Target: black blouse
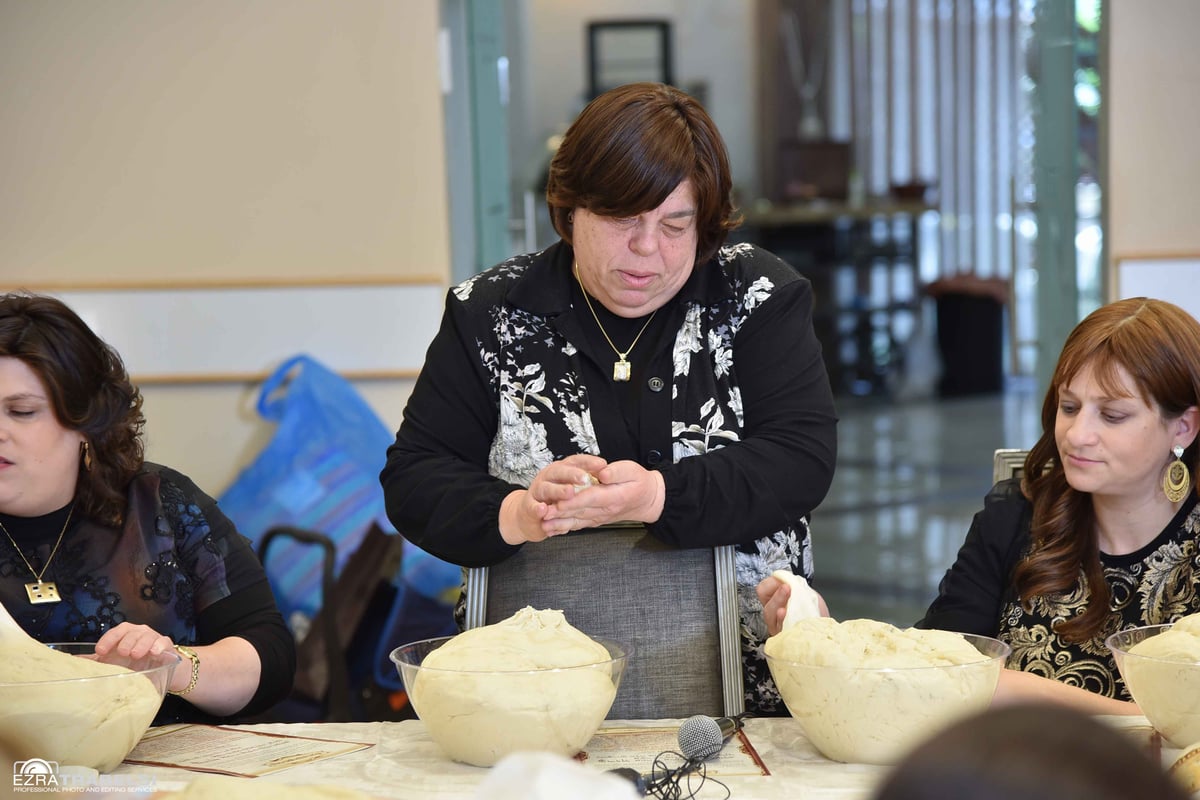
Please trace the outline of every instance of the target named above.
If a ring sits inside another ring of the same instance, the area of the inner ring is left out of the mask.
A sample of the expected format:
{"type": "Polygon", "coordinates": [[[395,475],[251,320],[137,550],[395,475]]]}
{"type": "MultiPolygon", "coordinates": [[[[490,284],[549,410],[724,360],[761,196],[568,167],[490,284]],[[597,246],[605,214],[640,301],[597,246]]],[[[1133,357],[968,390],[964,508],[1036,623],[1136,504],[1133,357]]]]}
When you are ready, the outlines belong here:
{"type": "MultiPolygon", "coordinates": [[[[689,307],[716,315],[736,302],[727,277],[715,263],[699,265],[674,300],[663,308],[629,357],[634,375],[629,383],[612,381],[613,352],[587,309],[571,271],[572,249],[561,243],[540,254],[518,258],[474,278],[471,298],[461,302],[462,286],[451,291],[439,333],[431,344],[382,475],[390,520],[405,537],[442,559],[466,566],[486,566],[507,558],[515,549],[500,538],[497,524],[500,501],[525,483],[488,473],[500,425],[493,344],[532,360],[531,347],[572,348],[565,379],[542,358],[537,365],[546,372],[547,407],[526,415],[546,425],[548,413],[584,415],[606,460],[628,458],[663,472],[668,502],[651,532],[668,543],[694,547],[749,543],[812,512],[829,489],[836,458],[836,414],[820,347],[812,328],[811,284],[774,256],[746,245],[731,260],[754,280],[765,267],[773,286],[757,307],[738,322],[736,330],[712,331],[728,338],[733,347],[713,354],[704,329],[693,364],[703,363],[703,370],[679,375],[677,343],[689,307]],[[723,422],[695,407],[680,412],[687,392],[715,401],[723,422]],[[507,341],[497,317],[521,315],[503,325],[525,329],[530,344],[507,341]],[[705,448],[705,458],[682,457],[683,439],[695,449],[705,448]],[[743,419],[736,439],[719,437],[721,431],[739,427],[733,416],[743,419]],[[529,262],[518,276],[502,268],[529,262]],[[571,384],[552,398],[553,381],[571,384]],[[734,394],[738,409],[730,409],[724,393],[734,394]],[[542,324],[554,343],[540,341],[542,324]]],[[[645,319],[621,321],[594,305],[610,335],[621,347],[631,340],[645,319]]],[[[587,450],[577,441],[554,452],[556,458],[587,450]]],[[[502,375],[500,381],[518,381],[520,376],[502,375]]]]}
{"type": "MultiPolygon", "coordinates": [[[[748,708],[761,714],[782,708],[760,653],[766,632],[753,586],[777,568],[812,577],[813,565],[807,515],[823,500],[831,482],[836,455],[836,418],[830,386],[812,323],[813,295],[810,283],[776,256],[751,245],[729,246],[695,269],[680,291],[653,316],[641,340],[629,352],[631,381],[613,381],[615,354],[589,310],[572,271],[573,249],[561,242],[540,253],[517,256],[450,289],[440,330],[431,345],[381,476],[390,520],[408,540],[446,561],[470,567],[496,564],[517,551],[498,534],[499,509],[505,495],[528,484],[544,465],[576,453],[595,453],[610,461],[629,459],[661,472],[667,490],[662,515],[648,530],[665,543],[686,547],[734,545],[748,708]]],[[[648,319],[622,319],[593,304],[602,325],[617,347],[627,348],[648,319]]]]}
{"type": "Polygon", "coordinates": [[[1110,613],[1102,632],[1083,643],[1067,641],[1054,632],[1054,623],[1077,615],[1090,600],[1082,574],[1073,589],[1054,596],[1034,598],[1028,611],[1020,605],[1011,581],[1012,572],[1030,548],[1031,503],[1021,494],[1018,478],[999,482],[987,496],[984,509],[977,514],[954,563],[942,580],[938,595],[917,627],[973,633],[1002,639],[1013,648],[1007,667],[1040,675],[1103,695],[1125,700],[1130,699],[1111,654],[1104,642],[1109,634],[1133,627],[1168,623],[1200,610],[1200,506],[1193,492],[1161,533],[1144,547],[1133,553],[1120,555],[1100,554],[1102,569],[1110,590],[1110,613]]]}
{"type": "MultiPolygon", "coordinates": [[[[85,519],[73,519],[42,580],[56,582],[62,602],[31,605],[24,587],[35,578],[6,537],[0,543],[0,600],[27,633],[42,642],[95,642],[108,630],[123,621],[145,624],[179,644],[210,644],[233,634],[248,640],[261,660],[261,681],[255,694],[237,716],[249,716],[270,708],[290,691],[296,666],[295,643],[278,610],[264,571],[250,545],[211,499],[185,476],[168,468],[149,463],[130,485],[125,525],[119,530],[85,519]]],[[[65,521],[69,506],[47,515],[27,519],[0,514],[0,520],[35,570],[41,571],[65,521]]],[[[168,695],[154,723],[219,721],[179,697],[168,695]]]]}

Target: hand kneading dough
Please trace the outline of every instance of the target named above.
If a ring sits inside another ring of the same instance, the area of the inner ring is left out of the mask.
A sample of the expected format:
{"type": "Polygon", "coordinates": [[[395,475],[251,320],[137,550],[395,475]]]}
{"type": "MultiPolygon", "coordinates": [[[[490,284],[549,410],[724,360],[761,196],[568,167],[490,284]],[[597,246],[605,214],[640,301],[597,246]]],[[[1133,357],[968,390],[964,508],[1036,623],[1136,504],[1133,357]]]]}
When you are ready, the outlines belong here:
{"type": "Polygon", "coordinates": [[[909,748],[953,719],[985,708],[990,701],[1004,660],[991,660],[958,634],[934,630],[900,629],[876,620],[860,619],[839,622],[827,617],[803,618],[765,643],[772,674],[791,715],[801,724],[810,740],[830,759],[848,762],[887,764],[896,762],[909,748]]]}
{"type": "Polygon", "coordinates": [[[781,629],[786,630],[794,625],[801,619],[821,616],[819,597],[816,592],[812,590],[806,579],[789,571],[783,570],[777,570],[772,573],[773,577],[789,585],[791,591],[781,629]]]}
{"type": "Polygon", "coordinates": [[[1122,666],[1122,673],[1130,693],[1157,730],[1176,747],[1187,747],[1200,741],[1200,613],[1181,618],[1168,629],[1144,640],[1129,648],[1128,654],[1144,658],[1126,658],[1122,666]]]}
{"type": "Polygon", "coordinates": [[[17,749],[20,759],[36,757],[69,765],[89,766],[104,773],[116,767],[140,739],[159,708],[162,696],[149,679],[121,666],[107,664],[56,651],[29,637],[0,605],[0,735],[17,749]],[[123,674],[119,679],[97,681],[87,680],[49,684],[43,682],[97,677],[123,674]]]}
{"type": "Polygon", "coordinates": [[[524,608],[505,621],[463,632],[424,658],[411,692],[412,705],[436,742],[455,760],[488,767],[508,753],[524,750],[543,750],[571,756],[584,746],[599,727],[615,698],[616,690],[612,675],[611,656],[606,648],[566,622],[562,611],[524,608]],[[595,664],[593,668],[563,669],[595,664]]]}

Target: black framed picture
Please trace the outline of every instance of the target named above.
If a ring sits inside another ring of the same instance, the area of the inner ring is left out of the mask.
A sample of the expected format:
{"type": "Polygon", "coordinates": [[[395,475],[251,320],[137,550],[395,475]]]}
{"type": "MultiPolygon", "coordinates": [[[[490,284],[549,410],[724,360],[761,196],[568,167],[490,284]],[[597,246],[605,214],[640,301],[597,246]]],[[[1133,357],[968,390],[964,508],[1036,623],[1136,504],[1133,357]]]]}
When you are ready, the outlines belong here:
{"type": "Polygon", "coordinates": [[[589,100],[608,90],[624,84],[646,81],[674,84],[671,32],[671,23],[664,20],[639,19],[590,22],[587,27],[588,75],[589,100]]]}

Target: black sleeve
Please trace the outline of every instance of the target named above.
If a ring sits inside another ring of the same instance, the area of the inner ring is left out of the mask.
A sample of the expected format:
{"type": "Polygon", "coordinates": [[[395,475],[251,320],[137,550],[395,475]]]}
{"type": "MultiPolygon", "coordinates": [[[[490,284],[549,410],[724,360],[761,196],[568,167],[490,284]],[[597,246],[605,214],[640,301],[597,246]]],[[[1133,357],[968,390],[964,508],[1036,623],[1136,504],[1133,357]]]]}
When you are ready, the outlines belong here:
{"type": "MultiPolygon", "coordinates": [[[[287,696],[292,688],[296,666],[295,642],[279,611],[264,569],[250,543],[219,508],[215,500],[198,488],[188,477],[169,468],[157,466],[164,480],[164,491],[178,491],[189,506],[199,512],[176,522],[181,539],[178,545],[181,559],[194,580],[192,600],[196,608],[196,645],[208,645],[230,636],[245,638],[258,652],[261,666],[259,686],[249,702],[235,716],[245,716],[266,710],[287,696]]],[[[186,709],[180,704],[181,717],[190,721],[202,721],[211,717],[188,703],[186,709]]],[[[167,700],[185,702],[173,696],[167,700]]]]}
{"type": "Polygon", "coordinates": [[[1011,573],[1023,554],[1029,539],[1031,506],[1021,494],[1018,479],[999,482],[986,496],[984,509],[975,515],[971,527],[954,563],[942,579],[937,596],[915,627],[970,633],[994,637],[998,631],[1002,607],[1011,595],[1011,573]]]}
{"type": "Polygon", "coordinates": [[[836,458],[836,411],[820,345],[813,328],[813,294],[808,280],[800,279],[780,288],[748,318],[733,341],[733,364],[741,394],[745,424],[743,440],[661,468],[667,491],[662,517],[651,527],[657,537],[670,543],[694,547],[746,543],[783,529],[809,513],[823,500],[831,484],[836,458]]]}
{"type": "Polygon", "coordinates": [[[200,614],[197,620],[198,643],[212,643],[229,636],[236,636],[247,640],[257,651],[261,665],[261,676],[257,691],[245,707],[238,712],[236,716],[248,716],[267,710],[286,697],[291,692],[296,668],[296,651],[294,639],[278,610],[268,581],[264,577],[262,581],[211,605],[200,614]]]}
{"type": "Polygon", "coordinates": [[[464,308],[449,293],[440,329],[428,349],[423,367],[404,411],[404,418],[380,475],[388,517],[399,533],[424,550],[448,562],[469,567],[494,565],[520,549],[503,541],[498,530],[500,502],[513,490],[524,488],[490,476],[485,467],[497,428],[497,401],[476,355],[482,346],[471,329],[480,328],[480,335],[488,335],[484,325],[471,325],[464,308]]]}

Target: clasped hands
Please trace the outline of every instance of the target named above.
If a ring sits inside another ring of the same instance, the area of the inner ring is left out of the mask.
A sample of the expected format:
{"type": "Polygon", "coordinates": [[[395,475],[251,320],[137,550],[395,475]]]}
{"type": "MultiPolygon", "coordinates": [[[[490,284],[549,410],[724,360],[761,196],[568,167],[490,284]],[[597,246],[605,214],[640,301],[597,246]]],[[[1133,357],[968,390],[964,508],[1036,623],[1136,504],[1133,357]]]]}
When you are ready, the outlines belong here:
{"type": "Polygon", "coordinates": [[[649,470],[630,460],[610,462],[598,456],[577,454],[549,464],[536,475],[528,488],[511,492],[502,503],[500,511],[500,531],[503,539],[510,544],[541,541],[556,535],[619,521],[654,522],[660,517],[665,499],[665,482],[657,470],[649,470]]]}

